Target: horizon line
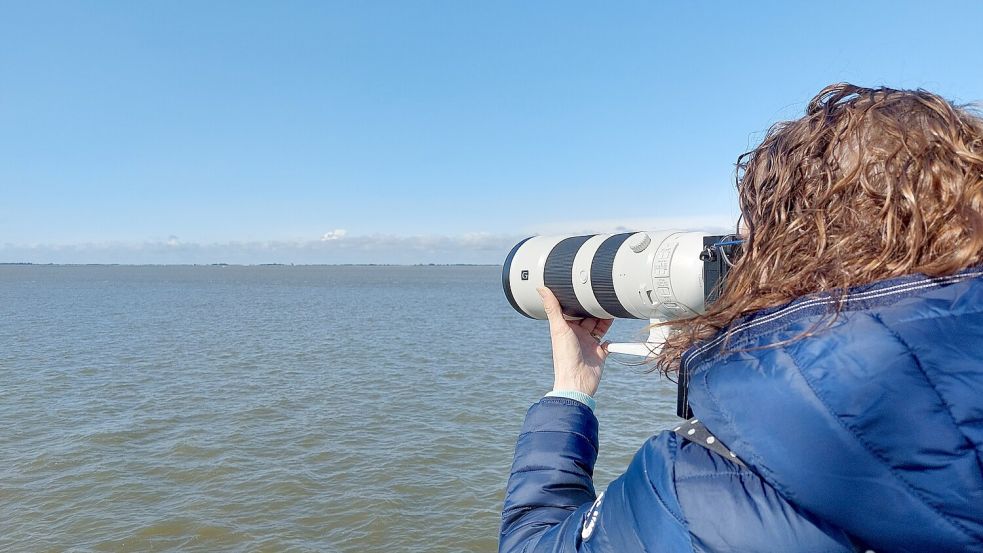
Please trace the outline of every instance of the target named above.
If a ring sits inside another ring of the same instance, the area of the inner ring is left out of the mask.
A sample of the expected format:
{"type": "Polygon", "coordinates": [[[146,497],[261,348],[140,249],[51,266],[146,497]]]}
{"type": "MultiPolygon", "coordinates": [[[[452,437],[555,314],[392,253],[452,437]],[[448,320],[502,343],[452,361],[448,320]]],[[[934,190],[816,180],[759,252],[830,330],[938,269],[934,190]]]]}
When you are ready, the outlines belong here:
{"type": "Polygon", "coordinates": [[[484,263],[257,263],[253,264],[243,263],[111,263],[58,263],[50,262],[46,263],[26,262],[0,262],[0,266],[118,266],[141,267],[166,267],[170,266],[189,267],[196,266],[200,267],[223,266],[248,267],[271,266],[302,267],[329,267],[349,266],[366,267],[400,267],[439,266],[443,267],[454,266],[495,266],[500,267],[504,264],[484,263]]]}

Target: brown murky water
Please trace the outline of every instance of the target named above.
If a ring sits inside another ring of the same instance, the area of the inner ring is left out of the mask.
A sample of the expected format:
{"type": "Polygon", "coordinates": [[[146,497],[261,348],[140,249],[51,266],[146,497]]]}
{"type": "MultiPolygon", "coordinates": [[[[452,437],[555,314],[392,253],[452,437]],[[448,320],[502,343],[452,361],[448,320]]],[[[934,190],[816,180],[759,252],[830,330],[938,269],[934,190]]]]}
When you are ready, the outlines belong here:
{"type": "MultiPolygon", "coordinates": [[[[378,267],[0,266],[0,551],[495,551],[502,498],[515,438],[526,408],[548,389],[551,379],[546,324],[514,314],[503,297],[498,267],[378,267]]],[[[658,377],[609,362],[598,398],[602,442],[597,478],[600,489],[621,471],[647,436],[673,423],[674,388],[658,377]]],[[[618,321],[611,332],[628,338],[643,325],[637,321],[618,321]]]]}

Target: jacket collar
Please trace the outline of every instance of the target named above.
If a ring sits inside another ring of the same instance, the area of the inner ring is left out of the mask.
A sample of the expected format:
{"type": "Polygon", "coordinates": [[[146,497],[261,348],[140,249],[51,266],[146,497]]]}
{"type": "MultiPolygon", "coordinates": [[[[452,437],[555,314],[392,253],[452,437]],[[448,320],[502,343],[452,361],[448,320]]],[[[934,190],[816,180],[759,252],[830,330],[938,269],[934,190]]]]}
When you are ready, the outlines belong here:
{"type": "Polygon", "coordinates": [[[719,350],[730,335],[730,341],[744,341],[753,339],[799,319],[835,313],[837,302],[842,301],[842,311],[853,311],[873,308],[893,303],[903,298],[918,295],[928,290],[983,277],[983,265],[965,269],[953,275],[931,277],[921,274],[915,274],[892,278],[850,288],[842,295],[834,291],[821,292],[800,297],[786,304],[762,310],[740,318],[713,337],[690,348],[682,355],[681,364],[686,372],[719,350]]]}

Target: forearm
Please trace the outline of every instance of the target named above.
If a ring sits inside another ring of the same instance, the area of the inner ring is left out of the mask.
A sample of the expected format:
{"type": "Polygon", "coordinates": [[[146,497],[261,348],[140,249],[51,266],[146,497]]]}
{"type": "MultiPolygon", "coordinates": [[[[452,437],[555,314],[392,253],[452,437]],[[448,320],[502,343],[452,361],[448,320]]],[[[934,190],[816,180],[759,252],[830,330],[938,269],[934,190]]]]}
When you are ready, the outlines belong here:
{"type": "Polygon", "coordinates": [[[499,551],[516,551],[530,541],[537,540],[545,533],[568,519],[573,511],[596,500],[592,477],[598,449],[598,422],[592,411],[581,402],[563,397],[546,397],[530,408],[518,439],[504,506],[499,551]]]}

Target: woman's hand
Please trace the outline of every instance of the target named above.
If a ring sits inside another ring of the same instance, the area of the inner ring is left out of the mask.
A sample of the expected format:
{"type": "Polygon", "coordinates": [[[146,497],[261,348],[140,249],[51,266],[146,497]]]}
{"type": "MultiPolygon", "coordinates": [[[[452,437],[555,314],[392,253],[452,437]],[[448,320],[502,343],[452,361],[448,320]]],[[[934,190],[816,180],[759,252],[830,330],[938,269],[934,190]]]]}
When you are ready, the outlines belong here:
{"type": "Polygon", "coordinates": [[[548,288],[539,288],[538,291],[542,297],[545,310],[549,320],[554,366],[554,390],[566,390],[579,391],[593,397],[597,390],[607,355],[606,347],[608,343],[601,341],[614,320],[609,319],[585,318],[580,320],[568,321],[564,319],[559,302],[548,288]]]}

